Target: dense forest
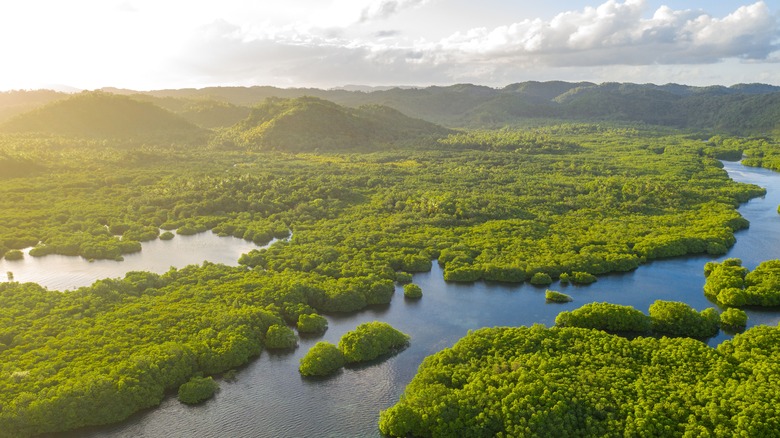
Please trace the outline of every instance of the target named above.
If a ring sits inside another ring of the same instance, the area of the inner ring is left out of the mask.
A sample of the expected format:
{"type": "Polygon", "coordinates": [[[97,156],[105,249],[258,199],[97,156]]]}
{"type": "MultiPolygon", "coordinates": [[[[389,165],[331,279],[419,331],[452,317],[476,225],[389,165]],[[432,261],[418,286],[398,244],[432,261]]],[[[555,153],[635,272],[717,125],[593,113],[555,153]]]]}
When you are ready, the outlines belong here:
{"type": "MultiPolygon", "coordinates": [[[[777,134],[777,121],[780,116],[780,87],[763,84],[737,84],[729,87],[719,86],[698,87],[676,84],[657,85],[653,84],[569,82],[553,81],[544,82],[530,81],[494,88],[470,84],[416,88],[345,89],[279,88],[265,86],[139,91],[111,88],[102,89],[108,93],[125,95],[162,107],[201,127],[208,128],[229,127],[245,118],[252,107],[261,104],[269,98],[292,99],[309,96],[327,100],[350,108],[379,105],[392,108],[408,116],[451,127],[492,128],[554,122],[627,122],[669,127],[713,134],[752,135],[777,134]]],[[[69,95],[50,91],[17,91],[0,93],[0,122],[36,107],[64,98],[69,95]]]]}
{"type": "Polygon", "coordinates": [[[425,359],[398,404],[382,412],[379,425],[382,432],[392,436],[549,437],[574,436],[590,437],[659,436],[669,437],[731,436],[764,437],[776,436],[780,426],[777,381],[780,376],[780,331],[777,327],[756,327],[714,348],[693,339],[640,337],[631,340],[597,330],[574,328],[548,328],[536,325],[529,328],[486,328],[474,331],[453,346],[425,359]]]}
{"type": "MultiPolygon", "coordinates": [[[[750,225],[735,209],[765,190],[730,180],[718,158],[771,157],[777,145],[771,137],[724,138],[644,125],[564,123],[527,128],[454,130],[409,117],[388,106],[346,107],[314,97],[267,100],[245,112],[235,111],[236,122],[223,126],[240,102],[203,106],[201,125],[155,103],[159,99],[197,98],[195,94],[130,97],[101,92],[78,94],[9,119],[0,129],[0,256],[11,258],[64,254],[93,259],[116,259],[143,248],[140,242],[209,230],[263,244],[275,238],[290,238],[241,256],[239,268],[207,263],[157,274],[136,272],[67,292],[9,281],[0,285],[0,436],[24,436],[120,421],[134,412],[159,404],[166,394],[182,390],[185,400],[202,400],[200,389],[215,389],[207,378],[243,365],[267,348],[295,348],[295,333],[320,333],[328,328],[322,314],[350,312],[391,301],[396,286],[439,263],[448,282],[493,281],[544,284],[559,278],[585,284],[606,273],[630,271],[651,260],[693,254],[723,255],[735,242],[734,232],[750,225]]],[[[768,367],[775,374],[774,329],[754,328],[715,351],[695,340],[641,337],[630,341],[586,328],[484,330],[458,344],[458,355],[474,361],[454,362],[448,381],[428,384],[427,369],[451,350],[427,360],[402,403],[383,414],[381,429],[393,435],[444,433],[454,427],[513,434],[552,424],[595,436],[618,429],[652,436],[651,424],[685,432],[751,430],[741,422],[771,401],[766,384],[750,374],[768,367]],[[512,393],[501,379],[510,375],[532,388],[516,397],[519,404],[550,407],[532,418],[504,416],[492,395],[512,393]],[[560,396],[574,387],[587,389],[571,407],[560,396]],[[481,373],[493,369],[493,353],[507,357],[489,382],[481,373]],[[671,399],[658,399],[669,392],[669,375],[684,383],[671,399]],[[593,360],[579,359],[566,352],[572,343],[591,354],[593,360]],[[693,377],[697,359],[704,362],[707,378],[693,377]],[[685,401],[701,384],[709,389],[698,398],[685,401]],[[544,346],[521,349],[522,338],[544,346]],[[709,406],[721,394],[728,407],[709,406]],[[604,368],[611,373],[585,385],[604,368]]],[[[665,323],[683,314],[702,326],[696,337],[708,337],[717,316],[661,302],[642,320],[651,333],[682,335],[665,323]]],[[[754,431],[771,430],[778,417],[768,410],[754,431]]],[[[407,340],[401,334],[366,357],[397,348],[407,340]]],[[[548,86],[529,86],[519,91],[543,99],[548,86]]],[[[340,362],[332,344],[319,347],[332,365],[340,362]]],[[[721,96],[766,96],[771,94],[722,90],[721,96]]],[[[559,94],[588,93],[557,84],[559,94]]]]}

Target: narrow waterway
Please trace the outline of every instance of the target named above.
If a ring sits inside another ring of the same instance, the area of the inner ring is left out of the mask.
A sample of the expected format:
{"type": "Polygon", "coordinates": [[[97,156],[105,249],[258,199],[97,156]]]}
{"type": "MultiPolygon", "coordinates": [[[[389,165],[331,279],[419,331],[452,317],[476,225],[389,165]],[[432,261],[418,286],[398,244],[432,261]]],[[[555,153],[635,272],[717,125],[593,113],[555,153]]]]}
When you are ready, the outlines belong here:
{"type": "MultiPolygon", "coordinates": [[[[480,282],[468,285],[445,283],[436,263],[431,272],[415,275],[414,280],[425,292],[420,301],[405,301],[399,287],[391,305],[366,310],[350,316],[329,317],[330,327],[323,337],[301,339],[299,349],[282,355],[266,353],[239,371],[236,382],[221,382],[221,390],[215,398],[199,406],[185,406],[170,396],[160,407],[139,414],[119,425],[82,431],[70,436],[115,437],[361,437],[379,436],[377,425],[379,411],[395,403],[425,357],[451,345],[470,330],[488,326],[544,324],[550,326],[560,311],[574,309],[588,302],[601,301],[631,305],[646,312],[651,304],[657,299],[683,301],[700,310],[714,305],[703,296],[703,265],[714,258],[702,256],[658,261],[642,266],[634,272],[603,277],[590,286],[550,286],[573,296],[574,301],[566,304],[545,304],[544,289],[527,284],[509,285],[480,282]],[[297,372],[298,360],[319,340],[336,343],[342,334],[371,319],[385,321],[411,336],[411,346],[390,359],[366,366],[346,369],[331,378],[320,380],[303,380],[297,372]]],[[[751,223],[751,228],[737,233],[737,243],[724,258],[739,257],[751,269],[763,260],[780,258],[780,218],[776,211],[780,198],[780,174],[762,169],[744,167],[737,163],[726,163],[726,168],[735,180],[757,184],[768,189],[767,196],[742,205],[739,210],[751,223]]],[[[780,312],[749,311],[749,325],[779,323],[780,312]]],[[[724,333],[709,342],[714,345],[728,338],[724,333]]]]}

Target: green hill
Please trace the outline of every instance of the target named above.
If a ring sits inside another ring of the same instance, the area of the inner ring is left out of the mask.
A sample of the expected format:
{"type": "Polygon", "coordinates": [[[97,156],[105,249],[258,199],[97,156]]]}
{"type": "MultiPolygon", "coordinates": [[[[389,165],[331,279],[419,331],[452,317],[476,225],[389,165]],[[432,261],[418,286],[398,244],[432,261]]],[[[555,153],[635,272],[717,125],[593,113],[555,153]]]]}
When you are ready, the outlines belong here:
{"type": "Polygon", "coordinates": [[[50,90],[33,90],[29,91],[23,90],[14,90],[16,91],[0,92],[0,123],[10,119],[15,116],[37,108],[53,101],[61,99],[68,96],[68,94],[50,90]]]}
{"type": "Polygon", "coordinates": [[[303,97],[294,99],[269,99],[264,103],[253,108],[249,116],[225,132],[220,138],[239,146],[261,149],[295,152],[309,151],[370,150],[446,136],[452,131],[426,121],[410,118],[391,108],[377,105],[370,105],[357,108],[349,108],[314,97],[303,97]]]}
{"type": "Polygon", "coordinates": [[[129,97],[99,92],[83,92],[19,115],[0,125],[0,131],[18,133],[37,133],[94,138],[120,138],[190,140],[203,136],[204,131],[180,117],[151,103],[138,101],[129,97]]]}

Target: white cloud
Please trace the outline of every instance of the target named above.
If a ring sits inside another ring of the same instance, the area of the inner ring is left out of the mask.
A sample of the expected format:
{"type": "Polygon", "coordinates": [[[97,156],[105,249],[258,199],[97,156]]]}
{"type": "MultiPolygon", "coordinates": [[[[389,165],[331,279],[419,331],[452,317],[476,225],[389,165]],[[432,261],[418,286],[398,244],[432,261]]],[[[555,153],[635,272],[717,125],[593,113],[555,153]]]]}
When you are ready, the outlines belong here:
{"type": "Polygon", "coordinates": [[[418,7],[428,2],[428,0],[373,0],[362,10],[360,20],[361,22],[365,22],[380,19],[386,19],[393,15],[394,15],[405,9],[416,7],[418,7]]]}
{"type": "Polygon", "coordinates": [[[772,15],[763,1],[747,6],[743,6],[724,18],[718,19],[699,11],[675,11],[665,6],[658,9],[651,18],[642,18],[646,8],[643,0],[627,0],[622,3],[615,0],[609,0],[598,7],[561,13],[549,21],[527,20],[490,30],[482,28],[455,34],[441,41],[442,50],[458,53],[460,60],[508,57],[517,62],[562,66],[593,65],[643,65],[684,63],[691,64],[715,62],[727,58],[764,59],[777,50],[778,18],[772,15]]]}

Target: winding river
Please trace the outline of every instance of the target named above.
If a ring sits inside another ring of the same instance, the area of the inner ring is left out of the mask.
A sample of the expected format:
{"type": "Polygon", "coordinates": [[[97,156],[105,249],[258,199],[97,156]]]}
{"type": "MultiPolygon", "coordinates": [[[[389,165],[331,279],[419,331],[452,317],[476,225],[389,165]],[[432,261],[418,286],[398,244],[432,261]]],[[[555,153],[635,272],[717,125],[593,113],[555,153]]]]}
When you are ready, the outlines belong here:
{"type": "MultiPolygon", "coordinates": [[[[560,311],[573,309],[595,300],[631,305],[644,311],[657,299],[683,301],[700,310],[713,305],[703,295],[703,265],[714,257],[698,256],[651,262],[632,272],[606,276],[589,286],[564,286],[554,283],[550,288],[570,294],[575,301],[564,304],[545,304],[544,289],[526,284],[510,285],[479,282],[471,285],[445,283],[436,263],[431,272],[414,275],[414,280],[425,292],[420,301],[406,301],[398,287],[392,304],[346,316],[329,317],[329,328],[323,337],[301,339],[299,348],[288,354],[263,353],[259,358],[240,370],[234,382],[221,382],[221,390],[215,398],[199,406],[183,405],[173,396],[166,399],[159,407],[136,415],[121,424],[85,430],[61,436],[116,437],[362,437],[379,436],[377,425],[379,411],[395,403],[425,357],[451,345],[470,330],[486,326],[545,324],[549,326],[560,311]],[[399,354],[379,363],[344,370],[331,378],[320,380],[303,380],[297,372],[298,360],[320,339],[336,343],[341,336],[361,323],[372,320],[385,321],[412,337],[411,346],[399,354]]],[[[170,242],[155,241],[144,245],[143,253],[127,256],[125,262],[101,261],[89,263],[82,259],[55,256],[0,263],[0,280],[6,271],[12,271],[17,281],[38,281],[51,289],[66,289],[88,284],[98,278],[123,276],[125,271],[144,270],[163,272],[171,266],[181,266],[206,260],[235,265],[238,256],[255,246],[238,239],[222,239],[208,233],[198,236],[178,236],[170,242]]],[[[780,217],[776,209],[780,201],[780,174],[765,169],[749,168],[736,163],[724,163],[732,179],[767,187],[767,197],[752,200],[740,207],[740,213],[751,222],[750,229],[737,232],[737,243],[724,258],[739,257],[750,270],[766,259],[780,258],[780,217]]],[[[779,323],[780,312],[749,311],[749,325],[779,323]]],[[[730,337],[722,333],[709,341],[712,346],[730,337]]]]}

